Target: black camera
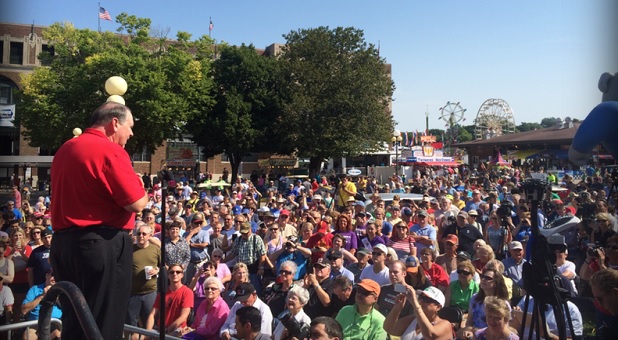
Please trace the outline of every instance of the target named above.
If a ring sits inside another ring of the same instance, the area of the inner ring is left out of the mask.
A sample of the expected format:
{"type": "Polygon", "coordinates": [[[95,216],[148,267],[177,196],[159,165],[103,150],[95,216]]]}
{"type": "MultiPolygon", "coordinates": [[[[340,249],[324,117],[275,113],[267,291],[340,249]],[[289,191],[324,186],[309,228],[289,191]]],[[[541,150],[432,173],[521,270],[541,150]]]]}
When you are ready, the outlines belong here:
{"type": "Polygon", "coordinates": [[[280,319],[281,322],[285,327],[288,331],[288,337],[291,338],[305,339],[309,332],[310,326],[307,324],[298,322],[291,314],[287,313],[280,319]]]}
{"type": "Polygon", "coordinates": [[[513,209],[514,205],[511,201],[505,200],[504,199],[498,208],[497,208],[496,212],[498,216],[502,219],[504,219],[511,216],[512,214],[513,209]]]}
{"type": "Polygon", "coordinates": [[[591,256],[592,257],[599,257],[599,252],[604,249],[600,246],[595,246],[597,245],[589,247],[588,247],[587,251],[587,255],[591,256]]]}

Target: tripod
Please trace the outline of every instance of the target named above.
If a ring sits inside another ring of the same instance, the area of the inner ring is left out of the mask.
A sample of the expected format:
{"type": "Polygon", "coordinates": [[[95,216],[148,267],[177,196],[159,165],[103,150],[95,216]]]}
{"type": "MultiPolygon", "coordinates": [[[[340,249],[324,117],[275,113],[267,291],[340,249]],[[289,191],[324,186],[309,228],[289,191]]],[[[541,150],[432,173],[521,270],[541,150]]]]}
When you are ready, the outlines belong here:
{"type": "Polygon", "coordinates": [[[551,250],[545,237],[541,235],[538,226],[538,214],[539,204],[548,185],[546,181],[535,179],[527,179],[522,186],[528,199],[531,203],[531,215],[532,235],[530,239],[532,253],[531,262],[524,263],[523,268],[524,287],[527,293],[525,297],[522,322],[520,332],[523,338],[526,324],[526,315],[529,306],[530,296],[534,298],[533,310],[528,340],[532,339],[532,330],[536,331],[536,340],[541,338],[541,325],[544,334],[544,338],[548,338],[546,325],[545,307],[552,306],[558,330],[560,340],[566,339],[567,322],[573,338],[575,332],[568,308],[567,301],[567,291],[560,286],[560,279],[556,276],[555,259],[555,253],[551,250]]]}

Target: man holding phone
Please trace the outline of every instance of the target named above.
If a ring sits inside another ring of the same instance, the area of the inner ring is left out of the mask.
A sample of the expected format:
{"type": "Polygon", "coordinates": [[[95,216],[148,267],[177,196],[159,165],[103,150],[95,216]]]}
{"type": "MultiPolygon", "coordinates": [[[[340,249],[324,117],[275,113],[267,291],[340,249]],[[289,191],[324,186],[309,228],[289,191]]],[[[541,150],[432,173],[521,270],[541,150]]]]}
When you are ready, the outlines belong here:
{"type": "MultiPolygon", "coordinates": [[[[388,315],[394,306],[398,295],[406,292],[406,285],[405,281],[406,271],[406,264],[400,260],[392,261],[389,267],[389,277],[391,284],[383,286],[379,295],[376,309],[382,313],[382,315],[388,315]]],[[[409,315],[413,312],[411,304],[406,304],[400,316],[401,317],[409,315]]]]}

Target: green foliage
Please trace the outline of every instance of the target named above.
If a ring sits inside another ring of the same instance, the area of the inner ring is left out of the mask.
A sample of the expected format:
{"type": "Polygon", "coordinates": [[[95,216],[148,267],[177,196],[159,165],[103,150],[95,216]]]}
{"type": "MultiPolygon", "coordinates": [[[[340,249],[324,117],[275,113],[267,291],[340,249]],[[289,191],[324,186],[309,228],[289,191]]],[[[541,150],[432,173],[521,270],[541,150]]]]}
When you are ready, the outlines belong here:
{"type": "MultiPolygon", "coordinates": [[[[18,104],[21,122],[25,128],[23,132],[31,145],[50,149],[58,147],[72,136],[71,132],[74,127],[88,128],[88,119],[91,112],[106,100],[104,85],[107,78],[114,75],[122,76],[128,82],[128,89],[124,97],[127,106],[131,109],[136,120],[133,137],[126,146],[130,153],[147,148],[153,150],[167,138],[175,138],[181,135],[187,121],[194,116],[206,113],[214,103],[209,93],[213,83],[208,74],[210,70],[210,59],[196,59],[190,51],[199,42],[188,44],[170,44],[167,52],[160,50],[153,52],[151,40],[134,39],[127,43],[121,37],[109,32],[100,33],[86,29],[76,29],[69,23],[61,24],[57,23],[50,26],[43,34],[53,47],[57,55],[53,59],[50,67],[36,68],[33,73],[24,75],[22,79],[23,87],[18,104]]],[[[150,21],[126,17],[134,32],[143,31],[150,21]]]]}
{"type": "Polygon", "coordinates": [[[282,102],[285,91],[279,61],[259,55],[253,46],[224,46],[220,52],[220,57],[213,64],[213,77],[217,85],[214,92],[216,102],[210,115],[206,116],[197,116],[189,123],[189,129],[197,143],[202,146],[207,158],[224,152],[228,157],[232,167],[232,181],[236,177],[238,168],[243,157],[252,152],[290,153],[292,150],[289,145],[281,142],[280,135],[285,128],[281,123],[283,119],[282,102]]]}
{"type": "Polygon", "coordinates": [[[541,121],[540,125],[544,128],[546,128],[553,127],[556,121],[556,118],[550,117],[546,118],[543,118],[541,121]]]}
{"type": "Polygon", "coordinates": [[[543,127],[538,123],[532,123],[522,122],[521,124],[516,127],[517,132],[522,132],[535,130],[543,127]]]}
{"type": "Polygon", "coordinates": [[[286,43],[281,56],[292,100],[286,104],[286,117],[290,132],[288,136],[290,143],[296,145],[299,157],[310,157],[313,173],[317,170],[316,165],[325,158],[357,155],[370,150],[380,148],[384,142],[389,140],[394,125],[389,106],[394,88],[385,63],[379,56],[375,47],[365,42],[362,31],[354,28],[337,28],[320,27],[312,29],[302,29],[285,34],[286,43]]]}

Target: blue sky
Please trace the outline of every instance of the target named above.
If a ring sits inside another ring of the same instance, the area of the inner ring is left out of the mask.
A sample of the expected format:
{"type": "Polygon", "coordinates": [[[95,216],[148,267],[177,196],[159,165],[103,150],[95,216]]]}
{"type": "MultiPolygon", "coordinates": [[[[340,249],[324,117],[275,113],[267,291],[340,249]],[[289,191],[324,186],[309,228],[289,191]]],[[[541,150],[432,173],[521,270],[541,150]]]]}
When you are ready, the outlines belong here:
{"type": "MultiPolygon", "coordinates": [[[[499,0],[369,1],[305,0],[235,1],[182,0],[178,1],[142,0],[109,0],[101,2],[113,18],[121,12],[151,18],[153,27],[170,28],[170,39],[179,31],[186,31],[197,37],[208,33],[208,21],[211,16],[214,24],[213,38],[233,44],[250,43],[261,49],[275,42],[284,43],[282,35],[300,28],[350,26],[362,29],[368,42],[380,45],[380,53],[392,67],[395,86],[393,112],[399,131],[423,130],[425,126],[425,111],[429,112],[430,128],[444,128],[439,109],[448,101],[459,102],[466,109],[464,125],[471,124],[483,102],[491,97],[504,99],[514,112],[516,124],[523,122],[538,122],[545,117],[570,117],[582,119],[600,100],[601,94],[597,88],[598,77],[605,71],[618,72],[618,56],[612,43],[618,39],[617,28],[611,15],[618,9],[613,0],[536,0],[503,1],[499,0]]],[[[0,0],[0,21],[42,25],[69,20],[77,27],[97,29],[97,0],[0,0]]],[[[101,22],[102,29],[113,31],[119,26],[114,22],[101,22]]]]}

